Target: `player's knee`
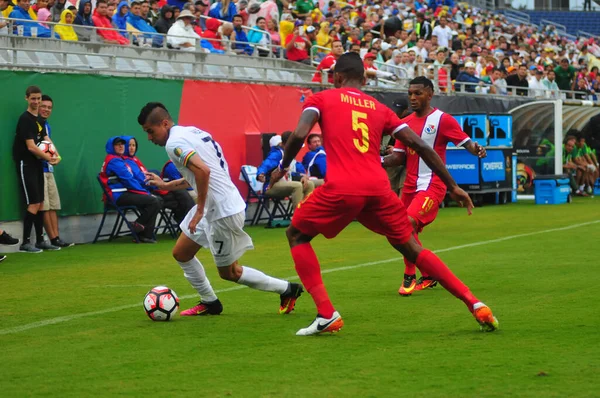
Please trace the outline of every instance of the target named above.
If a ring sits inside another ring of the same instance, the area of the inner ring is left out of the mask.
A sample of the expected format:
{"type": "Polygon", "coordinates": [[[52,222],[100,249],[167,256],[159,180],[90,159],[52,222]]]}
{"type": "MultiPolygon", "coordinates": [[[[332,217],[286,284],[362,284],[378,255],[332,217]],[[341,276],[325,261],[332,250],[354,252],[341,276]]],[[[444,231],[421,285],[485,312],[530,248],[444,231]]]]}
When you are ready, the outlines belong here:
{"type": "Polygon", "coordinates": [[[310,242],[311,238],[309,238],[306,236],[300,231],[293,226],[290,226],[286,231],[286,235],[288,239],[289,244],[291,248],[300,244],[310,242]]]}
{"type": "Polygon", "coordinates": [[[412,226],[413,230],[413,231],[418,232],[418,226],[416,221],[413,217],[409,216],[408,217],[408,218],[412,226]]]}
{"type": "Polygon", "coordinates": [[[178,262],[186,262],[190,261],[193,257],[193,255],[190,256],[190,255],[176,246],[173,250],[172,253],[173,258],[178,262]]]}

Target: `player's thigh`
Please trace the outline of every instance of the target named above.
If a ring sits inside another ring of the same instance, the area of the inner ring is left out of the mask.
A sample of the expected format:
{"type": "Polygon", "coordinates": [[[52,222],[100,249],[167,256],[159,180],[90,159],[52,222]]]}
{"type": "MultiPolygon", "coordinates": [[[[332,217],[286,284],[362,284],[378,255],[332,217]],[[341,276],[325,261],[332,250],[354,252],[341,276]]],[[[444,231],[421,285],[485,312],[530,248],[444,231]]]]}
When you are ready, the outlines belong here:
{"type": "Polygon", "coordinates": [[[300,203],[294,213],[292,220],[292,226],[305,235],[312,236],[323,234],[326,238],[330,239],[338,235],[348,224],[354,220],[364,207],[365,202],[365,198],[361,196],[342,195],[331,192],[324,186],[315,190],[300,203]]]}
{"type": "Polygon", "coordinates": [[[54,175],[53,173],[44,173],[45,181],[45,188],[44,207],[47,206],[49,207],[48,210],[61,210],[61,204],[57,186],[54,175]],[[49,202],[46,206],[46,199],[49,202]]]}
{"type": "Polygon", "coordinates": [[[248,234],[243,230],[245,217],[245,212],[240,213],[214,221],[210,223],[208,233],[209,247],[218,268],[229,266],[237,261],[246,251],[254,248],[252,240],[248,234]]]}
{"type": "Polygon", "coordinates": [[[185,234],[180,234],[180,235],[173,249],[173,256],[177,261],[182,262],[186,262],[191,260],[201,248],[202,246],[192,239],[185,234]]]}
{"type": "Polygon", "coordinates": [[[41,204],[44,199],[44,179],[42,167],[22,166],[20,172],[20,181],[25,195],[26,205],[37,204],[41,204]]]}
{"type": "Polygon", "coordinates": [[[408,218],[406,210],[400,199],[390,190],[388,194],[377,196],[369,197],[367,204],[357,217],[358,221],[367,228],[374,232],[385,236],[391,244],[403,244],[410,240],[413,232],[413,228],[408,218]]]}
{"type": "Polygon", "coordinates": [[[204,247],[209,247],[208,232],[209,234],[209,226],[207,221],[204,216],[197,225],[194,234],[190,230],[190,224],[191,220],[196,213],[197,205],[195,205],[187,214],[183,220],[180,224],[180,228],[183,235],[187,236],[190,240],[194,241],[198,245],[204,247]]]}
{"type": "Polygon", "coordinates": [[[428,225],[434,221],[438,213],[441,200],[437,194],[426,191],[417,192],[407,209],[407,214],[415,221],[418,233],[420,233],[424,227],[428,225]]]}

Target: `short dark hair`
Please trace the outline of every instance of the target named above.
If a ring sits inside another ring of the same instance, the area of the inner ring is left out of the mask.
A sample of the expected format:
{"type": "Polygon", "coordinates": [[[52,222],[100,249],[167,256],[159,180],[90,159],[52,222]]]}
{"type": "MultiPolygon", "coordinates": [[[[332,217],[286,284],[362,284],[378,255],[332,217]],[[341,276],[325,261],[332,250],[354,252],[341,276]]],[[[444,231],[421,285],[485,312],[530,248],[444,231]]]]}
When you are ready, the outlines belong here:
{"type": "Polygon", "coordinates": [[[342,41],[337,39],[336,39],[332,41],[332,45],[337,42],[342,43],[342,45],[343,45],[342,41]]]}
{"type": "Polygon", "coordinates": [[[166,118],[172,121],[172,119],[166,107],[162,103],[156,102],[150,102],[145,105],[141,110],[137,120],[138,120],[139,125],[143,126],[144,124],[149,123],[152,125],[156,125],[166,118]],[[154,111],[158,109],[158,111],[154,111]]]}
{"type": "Polygon", "coordinates": [[[32,94],[41,94],[42,92],[40,88],[37,86],[33,85],[28,87],[27,86],[26,92],[26,94],[25,92],[27,98],[32,94]]]}
{"type": "Polygon", "coordinates": [[[266,19],[265,18],[261,16],[262,17],[258,17],[256,20],[256,24],[258,24],[261,20],[265,20],[266,22],[266,19]]]}
{"type": "Polygon", "coordinates": [[[103,3],[108,5],[108,1],[106,0],[97,0],[96,3],[96,7],[100,4],[102,4],[103,3]]]}
{"type": "MultiPolygon", "coordinates": [[[[41,101],[48,101],[53,103],[53,102],[52,98],[48,95],[47,94],[43,94],[41,98],[41,101]]],[[[97,3],[102,1],[106,1],[104,0],[98,0],[97,3]]]]}
{"type": "Polygon", "coordinates": [[[424,76],[418,76],[410,81],[408,85],[423,85],[425,89],[426,88],[430,88],[432,91],[435,89],[431,80],[424,76]]]}
{"type": "Polygon", "coordinates": [[[320,139],[321,135],[316,133],[312,133],[308,135],[307,140],[306,142],[310,144],[310,143],[312,139],[312,138],[319,137],[320,139]]]}
{"type": "Polygon", "coordinates": [[[235,14],[232,18],[232,22],[235,18],[239,18],[238,17],[243,20],[243,19],[242,15],[238,14],[235,14]]]}
{"type": "Polygon", "coordinates": [[[519,68],[526,68],[527,70],[527,65],[525,64],[521,64],[520,63],[519,68]]]}
{"type": "Polygon", "coordinates": [[[364,64],[362,60],[358,54],[353,52],[349,52],[344,54],[340,57],[336,63],[335,68],[335,72],[343,74],[349,79],[354,80],[362,80],[364,77],[364,64]]]}

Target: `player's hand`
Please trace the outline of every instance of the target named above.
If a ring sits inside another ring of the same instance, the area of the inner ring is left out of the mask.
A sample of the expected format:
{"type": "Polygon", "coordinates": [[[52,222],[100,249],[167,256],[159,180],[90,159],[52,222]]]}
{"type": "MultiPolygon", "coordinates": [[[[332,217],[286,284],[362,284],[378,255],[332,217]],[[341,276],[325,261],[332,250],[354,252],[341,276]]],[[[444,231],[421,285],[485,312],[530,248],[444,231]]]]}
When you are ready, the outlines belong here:
{"type": "Polygon", "coordinates": [[[387,155],[391,155],[393,154],[394,146],[389,145],[386,147],[385,154],[387,155]]]}
{"type": "Polygon", "coordinates": [[[157,174],[149,172],[145,172],[145,184],[149,186],[153,186],[159,189],[163,188],[165,184],[165,183],[157,174]]]}
{"type": "Polygon", "coordinates": [[[190,233],[194,234],[196,232],[196,228],[198,224],[201,220],[203,216],[203,211],[204,210],[199,207],[197,207],[197,211],[196,212],[190,221],[189,225],[189,229],[190,233]]]}
{"type": "Polygon", "coordinates": [[[257,176],[257,180],[260,182],[264,183],[265,181],[265,176],[264,174],[260,174],[257,176]]]}
{"type": "Polygon", "coordinates": [[[468,216],[472,214],[472,210],[474,207],[473,203],[470,197],[467,192],[460,188],[457,185],[454,189],[449,192],[450,197],[459,204],[460,207],[467,207],[468,216]]]}
{"type": "Polygon", "coordinates": [[[310,179],[306,176],[302,176],[300,181],[302,184],[304,189],[306,189],[308,182],[309,184],[310,179]]]}
{"type": "Polygon", "coordinates": [[[278,169],[280,168],[276,168],[272,173],[269,185],[269,189],[275,185],[286,173],[286,171],[280,170],[278,169]]]}
{"type": "Polygon", "coordinates": [[[482,146],[476,143],[477,155],[479,158],[483,158],[487,157],[487,153],[485,148],[482,146]]]}
{"type": "Polygon", "coordinates": [[[50,159],[48,161],[49,164],[53,165],[53,166],[58,164],[60,161],[60,159],[58,157],[54,156],[52,157],[50,157],[50,159]]]}

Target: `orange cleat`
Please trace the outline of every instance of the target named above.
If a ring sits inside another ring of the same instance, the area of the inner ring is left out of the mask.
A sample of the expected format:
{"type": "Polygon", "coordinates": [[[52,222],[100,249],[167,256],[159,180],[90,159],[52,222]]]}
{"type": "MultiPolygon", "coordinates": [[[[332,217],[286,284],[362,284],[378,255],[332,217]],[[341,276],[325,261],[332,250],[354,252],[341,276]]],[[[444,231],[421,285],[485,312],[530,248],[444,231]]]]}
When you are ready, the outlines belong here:
{"type": "Polygon", "coordinates": [[[399,289],[398,293],[402,296],[406,297],[411,295],[413,291],[414,291],[417,284],[415,275],[410,275],[404,274],[404,279],[402,284],[399,289]]]}
{"type": "Polygon", "coordinates": [[[435,287],[436,286],[438,282],[434,280],[430,277],[425,277],[421,276],[417,281],[416,285],[414,289],[415,290],[417,291],[435,287]]]}
{"type": "Polygon", "coordinates": [[[480,326],[481,331],[488,332],[492,332],[499,329],[499,323],[496,317],[494,317],[492,312],[490,308],[483,303],[479,302],[473,305],[473,314],[480,326]]]}

